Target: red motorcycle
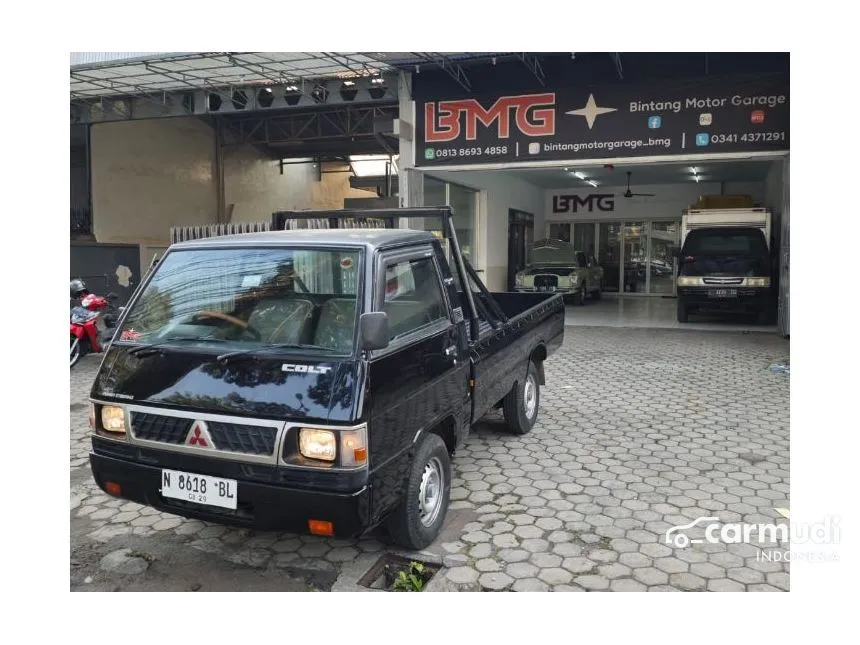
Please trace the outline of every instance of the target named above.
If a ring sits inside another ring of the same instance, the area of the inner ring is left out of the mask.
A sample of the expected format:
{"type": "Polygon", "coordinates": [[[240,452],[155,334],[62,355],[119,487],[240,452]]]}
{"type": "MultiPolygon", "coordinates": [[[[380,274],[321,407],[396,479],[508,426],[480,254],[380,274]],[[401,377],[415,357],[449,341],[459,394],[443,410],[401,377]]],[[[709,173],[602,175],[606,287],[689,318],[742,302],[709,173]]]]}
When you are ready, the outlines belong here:
{"type": "Polygon", "coordinates": [[[70,285],[70,294],[73,299],[80,299],[80,305],[72,308],[70,314],[70,369],[75,366],[82,356],[89,352],[99,353],[103,351],[111,339],[116,322],[116,317],[111,311],[111,302],[117,298],[116,294],[110,293],[105,297],[98,296],[89,292],[82,280],[71,280],[70,285]]]}

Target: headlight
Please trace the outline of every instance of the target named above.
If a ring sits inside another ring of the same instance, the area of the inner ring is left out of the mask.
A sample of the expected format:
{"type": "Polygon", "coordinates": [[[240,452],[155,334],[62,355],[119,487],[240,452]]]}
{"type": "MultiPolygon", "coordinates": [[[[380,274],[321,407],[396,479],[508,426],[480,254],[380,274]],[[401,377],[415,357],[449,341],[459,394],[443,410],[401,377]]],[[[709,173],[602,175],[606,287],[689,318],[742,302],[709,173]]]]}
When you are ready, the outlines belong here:
{"type": "Polygon", "coordinates": [[[568,276],[568,281],[570,285],[574,286],[579,282],[580,278],[579,274],[573,273],[568,276]]]}
{"type": "Polygon", "coordinates": [[[125,411],[120,407],[107,405],[102,407],[101,414],[102,429],[108,432],[113,433],[126,434],[125,419],[125,411]]]}
{"type": "Polygon", "coordinates": [[[308,428],[301,428],[299,434],[299,447],[301,455],[307,458],[334,462],[336,455],[336,438],[334,432],[327,430],[308,428]]]}
{"type": "Polygon", "coordinates": [[[519,287],[520,287],[524,285],[524,276],[518,273],[515,277],[515,285],[519,287]]]}
{"type": "Polygon", "coordinates": [[[745,280],[746,286],[753,287],[770,287],[770,277],[753,277],[751,278],[746,278],[745,280]]]}
{"type": "Polygon", "coordinates": [[[697,277],[687,276],[680,276],[677,280],[677,284],[679,287],[700,286],[701,284],[701,278],[697,277]]]}

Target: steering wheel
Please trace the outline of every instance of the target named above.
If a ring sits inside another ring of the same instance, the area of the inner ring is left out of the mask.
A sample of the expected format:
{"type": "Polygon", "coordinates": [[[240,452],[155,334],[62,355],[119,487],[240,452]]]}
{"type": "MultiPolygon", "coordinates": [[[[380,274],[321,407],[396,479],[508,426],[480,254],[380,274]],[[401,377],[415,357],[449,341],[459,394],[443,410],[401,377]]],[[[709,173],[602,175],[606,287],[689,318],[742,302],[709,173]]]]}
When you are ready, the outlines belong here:
{"type": "Polygon", "coordinates": [[[230,323],[241,328],[242,331],[250,334],[254,339],[258,341],[262,340],[262,336],[260,332],[246,322],[231,315],[216,311],[202,310],[193,315],[191,319],[193,321],[199,318],[216,318],[230,323]]]}

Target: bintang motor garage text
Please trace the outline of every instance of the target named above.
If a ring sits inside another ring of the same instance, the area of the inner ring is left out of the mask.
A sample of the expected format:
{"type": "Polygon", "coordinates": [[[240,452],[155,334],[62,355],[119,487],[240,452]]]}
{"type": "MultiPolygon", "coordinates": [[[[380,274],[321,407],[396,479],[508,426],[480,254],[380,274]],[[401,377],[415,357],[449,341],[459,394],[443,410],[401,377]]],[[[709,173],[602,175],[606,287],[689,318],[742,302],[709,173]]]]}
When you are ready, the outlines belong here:
{"type": "Polygon", "coordinates": [[[688,98],[684,100],[643,102],[639,101],[630,102],[629,112],[644,112],[669,111],[677,113],[684,109],[720,108],[729,105],[737,107],[768,107],[772,108],[786,103],[788,98],[784,95],[750,96],[735,95],[730,97],[714,98],[688,98]]]}

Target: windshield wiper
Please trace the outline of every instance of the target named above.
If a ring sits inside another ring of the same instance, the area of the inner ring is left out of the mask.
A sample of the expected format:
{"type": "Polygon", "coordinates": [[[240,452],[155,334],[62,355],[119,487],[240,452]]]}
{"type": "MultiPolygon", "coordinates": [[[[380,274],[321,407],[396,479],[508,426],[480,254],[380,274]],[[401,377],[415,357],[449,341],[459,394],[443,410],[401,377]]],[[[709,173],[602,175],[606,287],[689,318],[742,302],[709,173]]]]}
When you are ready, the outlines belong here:
{"type": "Polygon", "coordinates": [[[268,344],[246,350],[242,350],[226,353],[221,355],[216,358],[217,362],[226,361],[234,358],[243,357],[250,357],[257,353],[279,349],[304,349],[325,350],[329,352],[330,348],[318,345],[297,343],[281,343],[277,344],[268,344]]]}
{"type": "Polygon", "coordinates": [[[219,338],[198,336],[184,336],[165,339],[159,342],[138,346],[128,351],[129,355],[138,355],[145,351],[151,351],[155,352],[164,346],[172,343],[189,342],[204,342],[223,343],[228,341],[219,338]]]}

